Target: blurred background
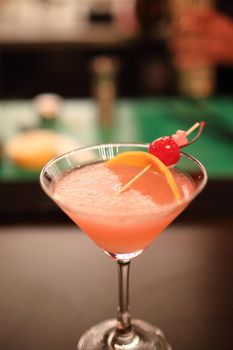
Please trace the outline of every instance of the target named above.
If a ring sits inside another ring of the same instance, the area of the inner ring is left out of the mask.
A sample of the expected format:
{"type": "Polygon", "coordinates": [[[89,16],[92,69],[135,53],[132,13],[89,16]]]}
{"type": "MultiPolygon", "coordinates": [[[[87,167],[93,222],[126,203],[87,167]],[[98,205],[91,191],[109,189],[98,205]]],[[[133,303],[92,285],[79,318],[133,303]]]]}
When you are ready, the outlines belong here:
{"type": "Polygon", "coordinates": [[[176,350],[228,350],[233,342],[232,326],[233,263],[232,259],[233,127],[233,2],[228,0],[0,0],[0,283],[0,350],[62,350],[75,349],[77,340],[84,330],[105,318],[111,318],[115,315],[116,279],[114,266],[65,216],[42,191],[39,184],[39,173],[44,164],[52,158],[77,147],[109,142],[151,142],[161,136],[174,134],[178,129],[187,130],[197,121],[203,120],[207,122],[203,135],[197,142],[186,149],[206,166],[210,181],[205,190],[176,221],[135,263],[132,297],[133,314],[161,327],[176,350]]]}

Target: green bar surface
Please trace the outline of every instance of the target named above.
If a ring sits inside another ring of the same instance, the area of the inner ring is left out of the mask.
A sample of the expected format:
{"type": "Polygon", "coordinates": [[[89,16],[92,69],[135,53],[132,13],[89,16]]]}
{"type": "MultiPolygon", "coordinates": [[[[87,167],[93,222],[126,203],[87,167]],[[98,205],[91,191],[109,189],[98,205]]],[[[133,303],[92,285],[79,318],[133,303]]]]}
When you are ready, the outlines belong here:
{"type": "MultiPolygon", "coordinates": [[[[117,100],[111,117],[106,124],[101,119],[98,112],[98,104],[92,100],[64,100],[59,117],[51,128],[76,140],[79,147],[101,143],[116,142],[139,142],[148,143],[161,136],[174,134],[178,129],[186,130],[197,121],[204,120],[208,123],[202,136],[195,144],[186,148],[185,151],[196,157],[206,166],[210,179],[233,179],[233,99],[228,97],[200,99],[165,98],[117,100]]],[[[39,127],[39,119],[31,101],[0,101],[0,139],[4,144],[22,129],[39,127]]],[[[3,156],[0,166],[0,181],[38,181],[38,172],[32,172],[19,168],[3,156]]]]}

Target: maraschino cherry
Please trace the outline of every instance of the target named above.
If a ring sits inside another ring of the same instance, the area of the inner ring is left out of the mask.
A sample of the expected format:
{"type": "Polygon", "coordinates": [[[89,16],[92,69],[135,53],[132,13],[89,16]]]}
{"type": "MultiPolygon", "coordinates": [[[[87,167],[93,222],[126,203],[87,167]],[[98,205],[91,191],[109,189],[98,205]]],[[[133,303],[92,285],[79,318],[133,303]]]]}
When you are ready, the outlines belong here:
{"type": "Polygon", "coordinates": [[[164,136],[152,142],[149,147],[149,152],[159,158],[165,165],[169,166],[175,164],[179,161],[180,157],[180,151],[179,147],[175,141],[171,136],[164,136]]]}
{"type": "Polygon", "coordinates": [[[170,136],[165,136],[155,140],[149,145],[149,152],[159,158],[165,165],[170,166],[175,164],[179,161],[180,157],[180,148],[191,144],[197,140],[201,134],[205,126],[205,122],[201,121],[196,123],[189,129],[187,131],[179,130],[174,135],[170,136]],[[200,128],[197,134],[190,142],[187,137],[187,136],[193,132],[196,128],[200,128]]]}

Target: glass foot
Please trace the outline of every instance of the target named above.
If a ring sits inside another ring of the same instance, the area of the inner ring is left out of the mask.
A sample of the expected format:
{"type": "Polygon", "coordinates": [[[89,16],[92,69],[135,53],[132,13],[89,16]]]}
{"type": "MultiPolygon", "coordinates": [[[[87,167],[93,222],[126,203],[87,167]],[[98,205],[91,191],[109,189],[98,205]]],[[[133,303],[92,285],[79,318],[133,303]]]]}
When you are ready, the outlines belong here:
{"type": "Polygon", "coordinates": [[[116,320],[112,319],[110,320],[104,321],[94,326],[83,334],[78,343],[77,349],[80,350],[148,350],[172,350],[171,346],[170,346],[161,330],[155,327],[144,321],[135,319],[136,320],[132,320],[132,325],[133,331],[127,343],[118,342],[116,336],[116,320]]]}

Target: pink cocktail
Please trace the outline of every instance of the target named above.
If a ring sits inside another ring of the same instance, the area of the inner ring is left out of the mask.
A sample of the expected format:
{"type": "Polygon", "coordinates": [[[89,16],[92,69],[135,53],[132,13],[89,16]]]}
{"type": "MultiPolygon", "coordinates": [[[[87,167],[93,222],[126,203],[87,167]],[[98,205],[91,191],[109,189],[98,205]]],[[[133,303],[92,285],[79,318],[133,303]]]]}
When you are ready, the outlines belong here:
{"type": "Polygon", "coordinates": [[[163,175],[155,173],[150,169],[126,191],[122,193],[116,194],[119,188],[126,183],[137,174],[138,168],[125,165],[117,166],[113,170],[103,163],[87,166],[81,169],[77,169],[67,174],[57,183],[55,188],[54,197],[61,207],[82,230],[87,233],[90,237],[99,247],[112,254],[127,253],[134,253],[142,250],[151,243],[151,242],[186,206],[195,190],[195,183],[181,172],[173,171],[174,177],[182,196],[180,203],[177,203],[167,183],[166,179],[163,175]]]}

